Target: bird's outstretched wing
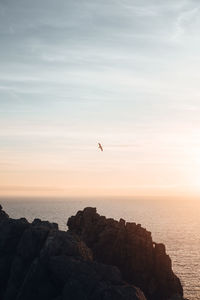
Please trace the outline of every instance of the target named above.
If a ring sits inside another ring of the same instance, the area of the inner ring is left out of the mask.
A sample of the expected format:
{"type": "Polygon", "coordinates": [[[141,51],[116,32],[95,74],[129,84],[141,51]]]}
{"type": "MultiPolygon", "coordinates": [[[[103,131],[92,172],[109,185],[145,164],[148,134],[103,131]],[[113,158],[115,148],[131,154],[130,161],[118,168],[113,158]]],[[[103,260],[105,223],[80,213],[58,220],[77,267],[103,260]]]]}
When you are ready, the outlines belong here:
{"type": "Polygon", "coordinates": [[[103,148],[101,144],[99,142],[98,144],[98,148],[102,151],[103,151],[103,148]]]}

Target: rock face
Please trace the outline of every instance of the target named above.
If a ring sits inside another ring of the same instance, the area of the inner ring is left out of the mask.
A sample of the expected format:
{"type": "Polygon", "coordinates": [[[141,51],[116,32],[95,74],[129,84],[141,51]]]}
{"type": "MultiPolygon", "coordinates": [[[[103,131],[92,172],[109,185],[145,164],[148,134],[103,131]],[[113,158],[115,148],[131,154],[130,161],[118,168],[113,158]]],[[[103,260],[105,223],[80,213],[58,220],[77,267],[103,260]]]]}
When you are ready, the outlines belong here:
{"type": "Polygon", "coordinates": [[[157,244],[152,241],[151,233],[149,232],[138,224],[126,222],[122,219],[119,222],[112,219],[108,219],[103,216],[101,216],[96,212],[96,208],[86,208],[82,211],[80,211],[69,219],[67,224],[70,231],[76,233],[86,244],[92,251],[95,259],[96,260],[106,264],[117,266],[121,272],[124,280],[139,287],[144,293],[148,300],[154,300],[183,299],[183,290],[180,281],[172,271],[171,260],[170,258],[166,253],[164,244],[157,244]]]}
{"type": "Polygon", "coordinates": [[[117,267],[104,264],[93,260],[92,252],[80,238],[72,232],[66,232],[58,230],[57,224],[35,219],[31,224],[24,218],[17,220],[12,219],[4,212],[0,205],[0,299],[3,300],[102,300],[147,300],[141,290],[133,285],[129,284],[122,280],[120,271],[117,267]]]}

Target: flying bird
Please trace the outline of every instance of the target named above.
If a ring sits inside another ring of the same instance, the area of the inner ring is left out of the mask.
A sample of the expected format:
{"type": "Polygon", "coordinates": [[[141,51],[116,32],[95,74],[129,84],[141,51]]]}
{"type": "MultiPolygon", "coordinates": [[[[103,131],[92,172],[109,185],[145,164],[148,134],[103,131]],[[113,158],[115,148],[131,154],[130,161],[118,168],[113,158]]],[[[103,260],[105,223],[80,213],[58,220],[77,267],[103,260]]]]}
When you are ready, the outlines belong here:
{"type": "Polygon", "coordinates": [[[99,142],[98,144],[98,148],[102,151],[103,151],[103,148],[101,144],[99,142]]]}

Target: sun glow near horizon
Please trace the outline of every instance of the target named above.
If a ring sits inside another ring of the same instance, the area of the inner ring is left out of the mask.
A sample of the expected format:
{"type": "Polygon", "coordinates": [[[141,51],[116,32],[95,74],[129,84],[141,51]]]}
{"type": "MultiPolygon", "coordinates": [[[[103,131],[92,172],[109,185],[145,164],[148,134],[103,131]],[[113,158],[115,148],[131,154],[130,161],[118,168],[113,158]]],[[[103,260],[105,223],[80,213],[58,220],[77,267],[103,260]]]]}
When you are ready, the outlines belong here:
{"type": "Polygon", "coordinates": [[[0,196],[42,196],[56,195],[61,196],[94,196],[161,197],[179,197],[198,198],[200,194],[200,131],[199,75],[200,63],[199,56],[200,44],[199,40],[200,14],[198,1],[158,1],[156,5],[153,1],[100,1],[56,1],[34,1],[34,4],[21,0],[18,4],[13,1],[0,3],[1,23],[0,36],[2,43],[0,60],[1,64],[0,77],[0,196]],[[98,151],[98,141],[103,144],[104,149],[102,153],[98,151]]]}
{"type": "Polygon", "coordinates": [[[199,177],[199,163],[193,158],[192,162],[188,153],[179,153],[173,150],[169,151],[169,146],[164,152],[163,147],[155,152],[155,148],[150,146],[144,150],[142,145],[133,146],[114,144],[107,147],[104,143],[104,152],[100,153],[95,143],[94,147],[80,146],[76,150],[76,146],[65,147],[65,151],[59,151],[59,154],[54,148],[50,154],[38,152],[30,153],[25,157],[20,158],[19,152],[15,157],[15,163],[4,165],[4,172],[0,172],[0,180],[2,184],[0,186],[0,194],[7,196],[67,196],[113,196],[144,197],[148,198],[157,197],[198,197],[200,192],[199,177]]]}

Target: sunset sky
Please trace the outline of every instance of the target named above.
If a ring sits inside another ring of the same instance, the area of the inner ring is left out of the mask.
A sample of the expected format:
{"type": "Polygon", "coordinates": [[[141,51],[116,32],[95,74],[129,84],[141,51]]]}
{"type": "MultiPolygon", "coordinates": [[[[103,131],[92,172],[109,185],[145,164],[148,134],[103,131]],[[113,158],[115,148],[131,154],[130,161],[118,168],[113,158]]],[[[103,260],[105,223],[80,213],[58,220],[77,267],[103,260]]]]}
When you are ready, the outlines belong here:
{"type": "Polygon", "coordinates": [[[200,192],[200,4],[199,0],[154,0],[41,0],[0,0],[0,196],[119,196],[142,197],[200,197],[200,192]],[[97,142],[102,142],[105,152],[99,152],[97,142]]]}

